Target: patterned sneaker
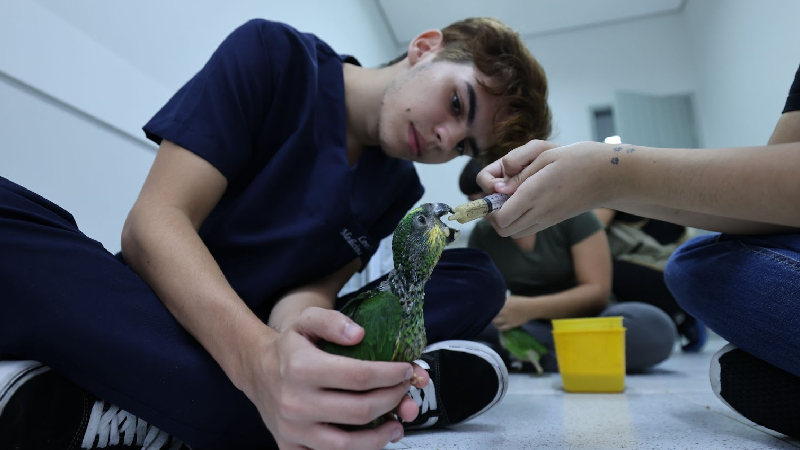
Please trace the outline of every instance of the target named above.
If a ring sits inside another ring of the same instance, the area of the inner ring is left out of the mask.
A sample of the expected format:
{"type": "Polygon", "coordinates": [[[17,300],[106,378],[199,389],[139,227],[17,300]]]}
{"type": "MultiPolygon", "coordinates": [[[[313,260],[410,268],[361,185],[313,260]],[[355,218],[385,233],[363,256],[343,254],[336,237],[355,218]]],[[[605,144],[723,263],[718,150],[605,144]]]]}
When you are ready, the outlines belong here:
{"type": "Polygon", "coordinates": [[[107,450],[180,450],[189,449],[182,442],[172,438],[166,433],[127,412],[106,403],[52,371],[47,366],[35,361],[0,361],[0,443],[0,447],[22,450],[57,449],[73,450],[103,448],[107,450]]]}
{"type": "Polygon", "coordinates": [[[410,395],[420,407],[420,413],[414,421],[404,424],[406,430],[413,430],[434,427],[438,428],[463,423],[484,413],[500,402],[507,392],[508,384],[508,373],[504,363],[500,356],[486,345],[470,341],[451,340],[430,345],[416,363],[427,370],[430,376],[430,383],[423,389],[412,387],[409,391],[410,395]]]}
{"type": "Polygon", "coordinates": [[[713,356],[710,366],[710,378],[713,391],[722,402],[749,420],[772,430],[794,437],[800,437],[800,377],[794,375],[753,356],[731,344],[727,344],[713,356]]]}

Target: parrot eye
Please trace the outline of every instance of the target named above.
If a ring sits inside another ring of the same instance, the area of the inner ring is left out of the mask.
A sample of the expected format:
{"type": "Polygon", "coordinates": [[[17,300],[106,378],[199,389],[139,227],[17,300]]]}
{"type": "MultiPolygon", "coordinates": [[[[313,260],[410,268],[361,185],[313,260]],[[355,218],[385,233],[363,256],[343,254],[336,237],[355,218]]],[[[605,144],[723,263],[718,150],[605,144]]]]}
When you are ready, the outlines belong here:
{"type": "Polygon", "coordinates": [[[426,226],[427,224],[427,220],[425,216],[419,215],[421,216],[417,216],[416,220],[419,225],[422,226],[426,226]]]}

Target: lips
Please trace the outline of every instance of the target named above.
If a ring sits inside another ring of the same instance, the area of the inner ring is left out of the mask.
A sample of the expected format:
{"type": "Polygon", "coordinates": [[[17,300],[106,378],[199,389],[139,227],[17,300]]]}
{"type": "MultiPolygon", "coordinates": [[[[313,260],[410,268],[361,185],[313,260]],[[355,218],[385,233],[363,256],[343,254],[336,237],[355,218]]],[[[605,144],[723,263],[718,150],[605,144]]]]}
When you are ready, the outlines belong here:
{"type": "Polygon", "coordinates": [[[423,156],[423,148],[421,144],[425,141],[424,140],[411,122],[408,129],[408,143],[409,149],[412,155],[416,157],[420,157],[423,156]]]}

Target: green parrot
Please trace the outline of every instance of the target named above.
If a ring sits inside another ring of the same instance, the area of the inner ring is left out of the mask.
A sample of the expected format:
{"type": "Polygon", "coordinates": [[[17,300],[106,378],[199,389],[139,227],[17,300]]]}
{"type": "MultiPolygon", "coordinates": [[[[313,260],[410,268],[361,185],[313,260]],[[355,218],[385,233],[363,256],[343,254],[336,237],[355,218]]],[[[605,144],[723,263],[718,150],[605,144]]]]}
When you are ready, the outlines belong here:
{"type": "Polygon", "coordinates": [[[394,267],[383,282],[376,288],[362,293],[349,301],[341,311],[366,330],[363,340],[354,346],[342,346],[324,341],[320,347],[330,353],[363,360],[409,362],[419,359],[427,343],[423,314],[424,287],[440,257],[445,246],[453,242],[459,234],[459,230],[448,227],[441,220],[442,215],[454,212],[448,205],[441,203],[426,203],[408,212],[398,224],[394,233],[392,244],[394,267]]]}
{"type": "Polygon", "coordinates": [[[500,333],[500,341],[502,346],[506,349],[519,361],[530,361],[536,370],[537,374],[543,374],[543,369],[539,362],[542,356],[548,352],[547,348],[539,342],[530,334],[521,328],[517,327],[504,331],[500,333]]]}

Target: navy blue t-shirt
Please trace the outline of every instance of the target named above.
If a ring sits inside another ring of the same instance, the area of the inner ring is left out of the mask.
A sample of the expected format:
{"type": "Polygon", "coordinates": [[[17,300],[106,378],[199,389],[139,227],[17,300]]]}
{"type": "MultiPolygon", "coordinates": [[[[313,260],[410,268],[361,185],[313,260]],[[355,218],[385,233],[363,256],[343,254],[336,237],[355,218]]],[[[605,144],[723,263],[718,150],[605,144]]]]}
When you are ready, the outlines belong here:
{"type": "Polygon", "coordinates": [[[412,162],[387,157],[379,148],[368,148],[353,168],[347,161],[343,59],[357,64],[354,59],[342,57],[314,35],[299,32],[286,24],[253,19],[229,34],[204,66],[144,127],[147,137],[158,143],[165,138],[195,153],[217,168],[228,180],[227,190],[198,231],[233,288],[253,308],[273,304],[284,292],[334,272],[358,256],[364,267],[382,239],[392,233],[400,219],[422,196],[423,190],[412,162]]]}
{"type": "Polygon", "coordinates": [[[800,110],[800,66],[795,75],[795,77],[789,91],[783,112],[784,113],[800,110]]]}

